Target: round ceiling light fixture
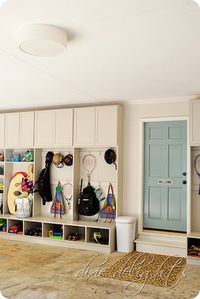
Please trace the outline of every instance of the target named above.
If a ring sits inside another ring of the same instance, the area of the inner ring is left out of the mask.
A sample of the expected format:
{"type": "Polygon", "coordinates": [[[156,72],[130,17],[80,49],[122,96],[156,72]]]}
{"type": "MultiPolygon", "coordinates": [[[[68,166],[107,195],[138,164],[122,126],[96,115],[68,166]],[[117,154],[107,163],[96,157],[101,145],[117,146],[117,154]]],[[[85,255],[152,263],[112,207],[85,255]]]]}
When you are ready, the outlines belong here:
{"type": "Polygon", "coordinates": [[[0,0],[0,7],[6,2],[8,1],[6,0],[0,0]]]}
{"type": "Polygon", "coordinates": [[[198,4],[199,7],[200,5],[200,0],[193,0],[194,2],[198,4]]]}
{"type": "Polygon", "coordinates": [[[22,28],[19,34],[19,46],[20,50],[27,54],[40,57],[49,57],[54,56],[62,52],[66,49],[67,41],[67,34],[65,30],[61,28],[52,25],[42,24],[32,24],[22,28]]]}

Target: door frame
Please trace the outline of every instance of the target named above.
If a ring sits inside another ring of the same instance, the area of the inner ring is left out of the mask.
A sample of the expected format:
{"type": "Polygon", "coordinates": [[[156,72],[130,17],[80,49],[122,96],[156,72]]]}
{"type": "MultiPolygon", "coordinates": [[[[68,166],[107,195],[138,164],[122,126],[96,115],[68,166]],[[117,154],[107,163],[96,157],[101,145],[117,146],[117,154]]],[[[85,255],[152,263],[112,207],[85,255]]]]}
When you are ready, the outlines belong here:
{"type": "Polygon", "coordinates": [[[190,193],[191,187],[191,163],[190,159],[191,155],[191,151],[189,142],[190,138],[189,133],[189,117],[165,117],[161,118],[144,118],[140,119],[140,132],[139,137],[140,135],[139,150],[139,201],[138,222],[138,232],[139,234],[143,232],[143,207],[144,197],[143,199],[144,193],[144,124],[148,122],[177,121],[185,120],[187,123],[187,220],[186,218],[187,224],[187,232],[188,234],[191,230],[191,197],[190,193]]]}

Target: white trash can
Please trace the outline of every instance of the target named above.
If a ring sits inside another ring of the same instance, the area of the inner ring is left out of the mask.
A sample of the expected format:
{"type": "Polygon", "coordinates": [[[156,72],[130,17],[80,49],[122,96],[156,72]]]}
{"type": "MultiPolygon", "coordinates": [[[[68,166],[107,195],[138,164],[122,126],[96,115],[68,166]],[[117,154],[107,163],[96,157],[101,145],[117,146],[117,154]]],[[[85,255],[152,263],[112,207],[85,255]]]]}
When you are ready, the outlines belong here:
{"type": "Polygon", "coordinates": [[[116,222],[117,240],[117,251],[120,252],[130,252],[134,250],[134,245],[136,230],[136,217],[124,216],[119,216],[116,218],[116,222]]]}

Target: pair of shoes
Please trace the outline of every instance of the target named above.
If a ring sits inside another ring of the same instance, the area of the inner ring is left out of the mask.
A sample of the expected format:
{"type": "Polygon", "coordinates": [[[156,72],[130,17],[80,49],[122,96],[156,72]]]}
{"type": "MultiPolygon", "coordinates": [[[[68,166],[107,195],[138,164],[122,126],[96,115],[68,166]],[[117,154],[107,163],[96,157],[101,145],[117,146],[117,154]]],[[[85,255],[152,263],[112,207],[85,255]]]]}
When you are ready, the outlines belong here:
{"type": "Polygon", "coordinates": [[[75,241],[80,240],[80,234],[78,233],[72,233],[74,234],[69,234],[67,238],[67,240],[70,240],[75,241]]]}

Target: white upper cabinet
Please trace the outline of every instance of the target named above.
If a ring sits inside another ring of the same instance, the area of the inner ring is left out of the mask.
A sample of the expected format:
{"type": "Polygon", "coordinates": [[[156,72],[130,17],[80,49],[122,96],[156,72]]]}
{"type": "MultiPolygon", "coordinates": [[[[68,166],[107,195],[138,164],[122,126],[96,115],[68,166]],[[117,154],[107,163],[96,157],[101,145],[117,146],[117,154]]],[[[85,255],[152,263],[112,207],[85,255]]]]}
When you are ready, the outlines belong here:
{"type": "Polygon", "coordinates": [[[35,146],[38,147],[51,147],[53,144],[53,139],[54,119],[54,111],[52,110],[46,110],[44,111],[36,111],[35,114],[35,146]]]}
{"type": "Polygon", "coordinates": [[[96,144],[100,146],[116,146],[118,143],[118,107],[120,106],[114,105],[113,106],[97,107],[96,110],[96,144]]]}
{"type": "Polygon", "coordinates": [[[58,110],[55,110],[55,124],[54,139],[53,144],[54,142],[54,146],[59,147],[68,146],[72,146],[73,142],[72,137],[73,139],[73,109],[62,109],[58,110]]]}
{"type": "Polygon", "coordinates": [[[15,113],[9,113],[5,115],[5,146],[6,148],[27,147],[33,147],[34,122],[34,112],[17,112],[15,113]]]}
{"type": "Polygon", "coordinates": [[[34,112],[32,111],[28,112],[20,112],[20,124],[19,139],[19,143],[20,147],[28,147],[32,148],[34,145],[34,112]]]}
{"type": "Polygon", "coordinates": [[[19,112],[15,113],[9,113],[5,115],[5,147],[8,148],[14,148],[19,146],[19,112]]]}
{"type": "MultiPolygon", "coordinates": [[[[31,148],[35,146],[37,148],[65,148],[74,146],[77,147],[86,147],[101,146],[105,147],[118,146],[121,139],[122,129],[122,108],[118,105],[109,105],[111,106],[84,107],[72,109],[61,109],[38,111],[20,112],[1,114],[0,117],[0,148],[19,148],[31,148]]],[[[200,123],[199,119],[196,120],[200,123]]]]}
{"type": "Polygon", "coordinates": [[[73,109],[60,109],[58,110],[51,110],[39,111],[35,112],[35,147],[63,147],[72,146],[72,141],[73,119],[73,109]]]}
{"type": "Polygon", "coordinates": [[[194,145],[200,145],[200,100],[195,100],[197,101],[191,101],[190,104],[190,143],[194,145]]]}
{"type": "Polygon", "coordinates": [[[78,108],[74,109],[74,146],[82,147],[85,146],[94,146],[95,144],[95,125],[96,111],[95,107],[85,107],[83,108],[78,108]]]}
{"type": "Polygon", "coordinates": [[[4,122],[4,114],[0,114],[0,149],[3,149],[4,147],[4,135],[5,137],[4,132],[4,127],[5,129],[4,122]]]}
{"type": "Polygon", "coordinates": [[[74,145],[79,147],[84,146],[118,146],[119,134],[121,134],[122,123],[122,108],[118,105],[113,105],[111,106],[90,107],[84,108],[76,108],[75,111],[74,136],[74,145]]]}

